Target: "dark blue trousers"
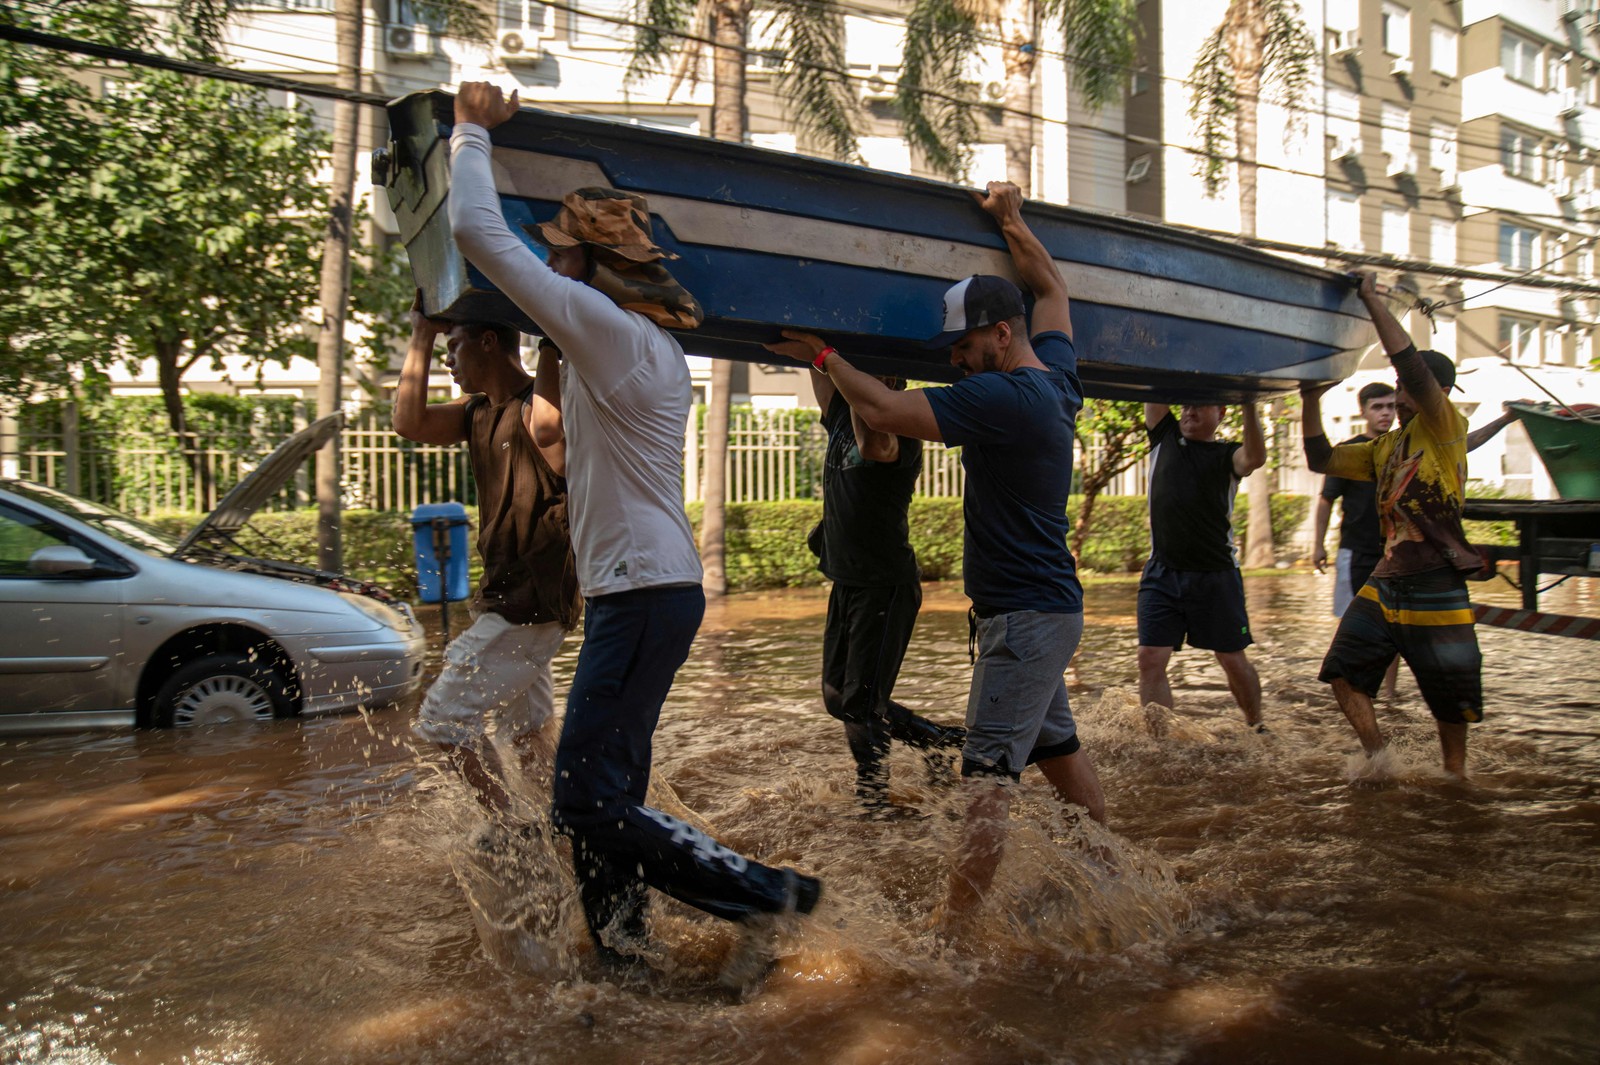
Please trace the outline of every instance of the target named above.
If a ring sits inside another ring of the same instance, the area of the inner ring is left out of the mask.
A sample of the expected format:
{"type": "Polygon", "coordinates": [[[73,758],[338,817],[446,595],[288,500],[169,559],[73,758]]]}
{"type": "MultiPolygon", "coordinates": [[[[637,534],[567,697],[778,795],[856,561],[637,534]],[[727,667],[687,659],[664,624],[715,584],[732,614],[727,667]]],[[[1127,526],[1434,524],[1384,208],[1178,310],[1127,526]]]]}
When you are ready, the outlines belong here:
{"type": "Polygon", "coordinates": [[[645,805],[652,760],[652,737],[674,676],[685,661],[704,614],[705,598],[699,585],[642,589],[587,599],[584,634],[555,759],[553,822],[572,840],[581,901],[592,936],[611,924],[624,933],[642,935],[646,884],[713,915],[731,920],[784,908],[787,892],[783,873],[735,853],[688,824],[645,805]]]}

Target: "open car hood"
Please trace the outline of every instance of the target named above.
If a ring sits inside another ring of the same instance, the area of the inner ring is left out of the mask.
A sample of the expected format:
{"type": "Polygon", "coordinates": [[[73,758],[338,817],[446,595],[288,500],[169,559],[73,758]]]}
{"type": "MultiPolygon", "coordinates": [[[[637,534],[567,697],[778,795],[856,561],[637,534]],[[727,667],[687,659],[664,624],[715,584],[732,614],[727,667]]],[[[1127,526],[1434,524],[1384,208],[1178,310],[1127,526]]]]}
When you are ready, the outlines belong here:
{"type": "Polygon", "coordinates": [[[280,491],[306,460],[339,432],[342,426],[342,415],[336,413],[316,420],[281,444],[253,471],[241,480],[223,499],[220,504],[185,536],[174,553],[177,558],[203,553],[231,553],[237,550],[232,540],[260,507],[280,491]]]}

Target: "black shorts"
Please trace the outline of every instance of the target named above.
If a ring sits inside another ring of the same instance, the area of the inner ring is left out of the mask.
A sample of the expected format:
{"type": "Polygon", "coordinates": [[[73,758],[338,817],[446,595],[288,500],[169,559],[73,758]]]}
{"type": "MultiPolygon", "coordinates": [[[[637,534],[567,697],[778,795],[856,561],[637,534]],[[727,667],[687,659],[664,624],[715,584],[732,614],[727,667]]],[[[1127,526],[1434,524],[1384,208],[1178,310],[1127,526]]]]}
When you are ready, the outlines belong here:
{"type": "Polygon", "coordinates": [[[1346,609],[1318,676],[1324,683],[1339,678],[1371,697],[1376,695],[1388,665],[1397,653],[1413,671],[1425,703],[1436,720],[1448,723],[1474,723],[1482,720],[1481,655],[1474,627],[1475,618],[1463,575],[1451,569],[1440,569],[1405,577],[1371,577],[1346,609]]]}
{"type": "Polygon", "coordinates": [[[1186,640],[1195,647],[1223,654],[1241,651],[1252,643],[1242,579],[1237,568],[1220,571],[1186,571],[1173,569],[1152,559],[1147,563],[1141,577],[1137,602],[1138,638],[1140,646],[1181,648],[1186,640]]]}

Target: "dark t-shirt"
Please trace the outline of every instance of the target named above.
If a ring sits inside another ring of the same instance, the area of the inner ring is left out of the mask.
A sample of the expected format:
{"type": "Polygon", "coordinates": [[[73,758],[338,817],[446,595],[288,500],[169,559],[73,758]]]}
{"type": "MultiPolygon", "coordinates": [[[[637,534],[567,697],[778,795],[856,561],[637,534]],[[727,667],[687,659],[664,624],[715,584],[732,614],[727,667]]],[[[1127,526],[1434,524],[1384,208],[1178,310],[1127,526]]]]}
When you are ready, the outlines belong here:
{"type": "Polygon", "coordinates": [[[1062,332],[1050,331],[1032,338],[1035,352],[1048,369],[1025,368],[1008,373],[986,372],[970,375],[950,386],[925,391],[946,447],[963,447],[962,462],[967,475],[964,496],[964,575],[966,592],[978,608],[997,611],[1032,610],[1053,613],[1074,613],[1082,611],[1082,592],[1067,541],[1069,530],[1066,509],[1072,478],[1075,420],[1083,401],[1073,344],[1062,332]]]}
{"type": "Polygon", "coordinates": [[[532,390],[533,385],[500,405],[491,405],[484,395],[473,396],[465,406],[469,455],[477,490],[480,522],[478,547],[485,566],[474,608],[500,614],[515,625],[558,621],[570,628],[577,623],[581,607],[568,527],[566,485],[540,454],[523,421],[523,408],[532,390]]]}
{"type": "MultiPolygon", "coordinates": [[[[1339,548],[1351,550],[1353,558],[1375,561],[1383,556],[1383,546],[1379,523],[1375,482],[1349,479],[1330,475],[1325,478],[1320,496],[1331,503],[1342,499],[1342,515],[1340,529],[1339,548]]],[[[1369,441],[1365,434],[1357,434],[1341,444],[1355,444],[1369,441]]]]}
{"type": "Polygon", "coordinates": [[[829,435],[823,475],[824,515],[810,542],[819,557],[819,569],[833,581],[854,585],[881,586],[916,581],[920,576],[914,552],[909,541],[908,508],[922,465],[922,441],[899,437],[899,456],[896,462],[882,463],[864,459],[858,447],[848,403],[837,393],[821,420],[829,435]]]}
{"type": "Polygon", "coordinates": [[[1233,454],[1242,446],[1239,442],[1189,441],[1182,436],[1177,418],[1170,413],[1147,432],[1151,445],[1149,492],[1152,559],[1178,571],[1221,571],[1236,568],[1231,514],[1240,479],[1233,469],[1233,454]]]}

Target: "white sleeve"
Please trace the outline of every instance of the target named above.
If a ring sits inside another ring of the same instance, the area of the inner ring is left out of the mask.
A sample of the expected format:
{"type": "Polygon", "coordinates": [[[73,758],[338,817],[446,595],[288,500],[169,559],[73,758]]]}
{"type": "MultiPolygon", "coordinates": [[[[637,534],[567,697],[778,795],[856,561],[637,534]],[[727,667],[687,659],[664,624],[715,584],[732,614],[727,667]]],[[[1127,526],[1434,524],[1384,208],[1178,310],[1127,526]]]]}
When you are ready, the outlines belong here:
{"type": "Polygon", "coordinates": [[[535,321],[562,350],[563,356],[588,380],[600,382],[621,380],[636,363],[640,328],[647,323],[640,317],[617,306],[609,297],[583,283],[558,275],[514,234],[504,219],[491,168],[491,143],[487,130],[472,123],[457,123],[451,137],[451,186],[448,198],[449,220],[453,236],[462,253],[483,275],[535,321]]]}

